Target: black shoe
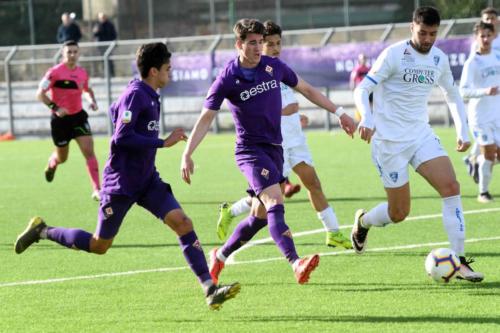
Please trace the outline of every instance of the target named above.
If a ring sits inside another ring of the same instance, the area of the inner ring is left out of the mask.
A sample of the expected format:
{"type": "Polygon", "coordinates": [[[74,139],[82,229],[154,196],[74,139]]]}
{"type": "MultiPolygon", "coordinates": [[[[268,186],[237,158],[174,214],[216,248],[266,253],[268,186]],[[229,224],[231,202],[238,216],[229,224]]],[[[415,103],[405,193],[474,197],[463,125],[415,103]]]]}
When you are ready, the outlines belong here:
{"type": "Polygon", "coordinates": [[[463,256],[458,257],[460,258],[461,265],[458,272],[457,273],[456,278],[462,280],[466,280],[472,282],[481,282],[484,278],[484,274],[483,274],[479,272],[475,272],[470,266],[474,261],[474,259],[470,258],[468,260],[463,256]]]}
{"type": "Polygon", "coordinates": [[[27,227],[18,237],[15,243],[15,253],[20,254],[23,252],[31,245],[36,242],[40,241],[40,234],[43,229],[47,227],[42,218],[40,217],[33,217],[30,221],[27,227]]]}
{"type": "Polygon", "coordinates": [[[225,301],[235,297],[240,291],[241,285],[237,282],[230,285],[222,285],[218,286],[213,284],[207,291],[206,300],[207,304],[211,310],[219,310],[222,305],[225,301]]]}
{"type": "Polygon", "coordinates": [[[479,194],[477,198],[478,202],[483,203],[489,203],[493,201],[493,198],[489,192],[485,192],[480,194],[479,194]]]}
{"type": "Polygon", "coordinates": [[[369,229],[362,226],[361,223],[361,217],[366,213],[362,208],[356,211],[355,215],[353,228],[351,234],[351,240],[353,248],[357,254],[361,254],[364,252],[367,242],[366,240],[369,229]]]}
{"type": "Polygon", "coordinates": [[[57,167],[51,168],[48,164],[45,170],[45,178],[47,182],[52,182],[54,178],[56,170],[57,167]]]}
{"type": "Polygon", "coordinates": [[[472,166],[472,172],[471,177],[472,177],[474,182],[477,184],[479,183],[479,163],[473,163],[472,166]]]}

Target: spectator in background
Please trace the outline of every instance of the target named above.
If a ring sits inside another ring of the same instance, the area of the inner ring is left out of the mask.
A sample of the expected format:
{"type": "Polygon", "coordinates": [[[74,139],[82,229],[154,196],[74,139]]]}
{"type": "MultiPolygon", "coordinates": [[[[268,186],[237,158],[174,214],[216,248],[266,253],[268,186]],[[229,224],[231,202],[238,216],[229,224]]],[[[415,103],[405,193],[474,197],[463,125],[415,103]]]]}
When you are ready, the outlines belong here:
{"type": "MultiPolygon", "coordinates": [[[[93,31],[93,35],[97,41],[102,42],[107,42],[116,40],[117,34],[114,24],[110,21],[105,13],[99,12],[98,15],[98,24],[94,26],[93,31]]],[[[109,72],[111,76],[114,76],[114,67],[113,63],[110,59],[108,63],[109,65],[109,72]]],[[[108,48],[108,46],[98,46],[99,50],[101,54],[104,54],[108,48]]]]}
{"type": "MultiPolygon", "coordinates": [[[[367,65],[367,59],[365,53],[360,53],[358,56],[358,63],[353,69],[350,75],[350,79],[349,84],[351,90],[354,90],[367,74],[370,70],[371,66],[367,65]]],[[[358,110],[355,110],[355,120],[358,122],[362,119],[358,110]]],[[[369,97],[370,105],[372,102],[373,96],[371,93],[369,97]]]]}
{"type": "Polygon", "coordinates": [[[61,19],[62,23],[59,27],[57,33],[57,43],[63,43],[69,40],[76,41],[74,42],[79,42],[82,36],[81,30],[79,26],[74,22],[74,18],[77,16],[73,13],[70,14],[66,12],[62,14],[61,19]]]}

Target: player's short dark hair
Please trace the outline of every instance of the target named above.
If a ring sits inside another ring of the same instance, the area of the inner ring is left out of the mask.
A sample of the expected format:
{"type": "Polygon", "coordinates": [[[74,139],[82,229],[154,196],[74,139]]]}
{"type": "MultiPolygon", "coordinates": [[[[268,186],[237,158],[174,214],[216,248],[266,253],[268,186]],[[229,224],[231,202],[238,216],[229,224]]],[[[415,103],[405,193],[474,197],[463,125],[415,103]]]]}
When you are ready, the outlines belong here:
{"type": "Polygon", "coordinates": [[[159,42],[155,43],[151,43],[141,45],[136,53],[136,64],[142,78],[147,78],[149,74],[150,69],[154,67],[159,70],[161,66],[170,62],[171,54],[164,43],[159,42]]]}
{"type": "Polygon", "coordinates": [[[75,46],[79,47],[78,42],[77,42],[73,40],[68,40],[63,43],[63,47],[71,46],[75,46]]]}
{"type": "Polygon", "coordinates": [[[498,11],[493,7],[488,7],[484,9],[481,12],[481,16],[486,14],[490,15],[488,14],[493,14],[498,17],[498,11]]]}
{"type": "Polygon", "coordinates": [[[435,8],[431,6],[424,6],[417,8],[413,13],[413,17],[412,21],[417,24],[424,24],[428,26],[431,26],[440,25],[440,16],[439,11],[435,8]]]}
{"type": "Polygon", "coordinates": [[[476,35],[478,34],[480,30],[490,30],[493,34],[495,31],[495,26],[492,24],[481,21],[475,24],[473,30],[474,34],[476,35]]]}
{"type": "Polygon", "coordinates": [[[279,35],[281,38],[282,32],[282,31],[281,27],[277,24],[270,20],[268,20],[263,23],[264,29],[264,37],[266,37],[272,35],[279,35]]]}
{"type": "Polygon", "coordinates": [[[246,19],[241,19],[237,22],[233,28],[234,33],[236,38],[243,41],[247,38],[248,34],[252,33],[257,34],[264,35],[264,27],[262,23],[256,19],[250,19],[244,18],[246,19]]]}

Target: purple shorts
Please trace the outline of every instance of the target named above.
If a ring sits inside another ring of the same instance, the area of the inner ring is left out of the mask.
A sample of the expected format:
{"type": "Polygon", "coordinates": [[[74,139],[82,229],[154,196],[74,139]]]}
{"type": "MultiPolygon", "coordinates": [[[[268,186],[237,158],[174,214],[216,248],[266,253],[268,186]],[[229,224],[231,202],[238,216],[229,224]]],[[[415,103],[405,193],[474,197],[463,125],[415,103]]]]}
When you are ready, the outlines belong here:
{"type": "Polygon", "coordinates": [[[246,178],[249,184],[249,189],[246,191],[253,196],[258,195],[266,188],[272,185],[281,183],[284,181],[283,172],[283,151],[282,147],[278,145],[264,144],[243,145],[239,144],[236,147],[235,158],[239,168],[246,178]]]}
{"type": "Polygon", "coordinates": [[[150,212],[163,222],[166,215],[173,210],[181,207],[173,195],[170,185],[164,182],[159,178],[155,177],[147,187],[142,191],[131,197],[130,196],[114,194],[102,194],[98,215],[98,222],[95,234],[104,239],[111,239],[115,237],[118,232],[124,218],[126,214],[133,204],[136,203],[150,212]]]}

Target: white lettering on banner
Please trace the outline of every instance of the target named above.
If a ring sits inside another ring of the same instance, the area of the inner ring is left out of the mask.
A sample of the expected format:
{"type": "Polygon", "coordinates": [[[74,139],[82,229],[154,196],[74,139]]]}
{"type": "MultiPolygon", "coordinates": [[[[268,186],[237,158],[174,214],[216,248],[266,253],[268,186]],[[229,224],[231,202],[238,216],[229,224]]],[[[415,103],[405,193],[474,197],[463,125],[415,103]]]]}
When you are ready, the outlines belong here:
{"type": "Polygon", "coordinates": [[[200,80],[204,80],[208,79],[209,75],[209,71],[204,68],[200,68],[202,69],[176,69],[172,70],[172,81],[176,82],[179,81],[187,81],[200,80]]]}

